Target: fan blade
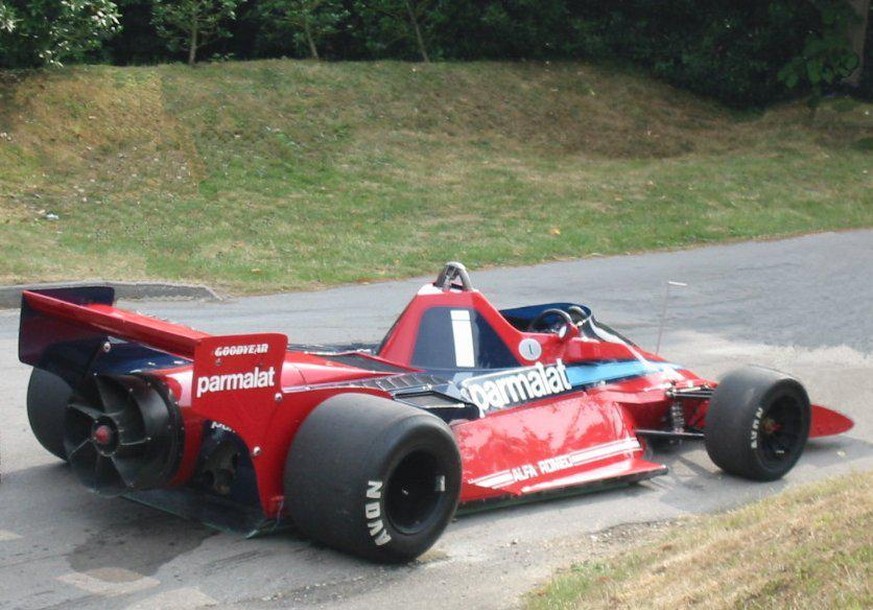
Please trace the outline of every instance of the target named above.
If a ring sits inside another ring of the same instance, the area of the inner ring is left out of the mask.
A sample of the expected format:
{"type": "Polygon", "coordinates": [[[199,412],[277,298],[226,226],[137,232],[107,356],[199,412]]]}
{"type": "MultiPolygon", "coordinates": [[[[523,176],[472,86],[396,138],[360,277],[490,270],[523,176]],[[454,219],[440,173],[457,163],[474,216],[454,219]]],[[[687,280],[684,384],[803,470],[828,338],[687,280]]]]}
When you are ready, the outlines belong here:
{"type": "Polygon", "coordinates": [[[96,376],[94,379],[103,409],[107,414],[114,415],[119,411],[125,411],[131,404],[131,399],[129,390],[116,380],[110,377],[102,376],[96,376]]]}
{"type": "Polygon", "coordinates": [[[106,414],[88,405],[86,405],[76,402],[70,402],[68,406],[69,409],[82,415],[88,418],[93,422],[106,414]]]}
{"type": "Polygon", "coordinates": [[[123,482],[126,489],[135,489],[142,468],[142,464],[134,458],[126,458],[116,454],[112,459],[112,463],[115,470],[123,482]]]}
{"type": "Polygon", "coordinates": [[[100,454],[99,453],[94,468],[94,485],[93,489],[102,495],[118,495],[124,492],[127,488],[121,475],[114,465],[112,460],[100,454]]]}
{"type": "Polygon", "coordinates": [[[97,452],[90,440],[87,438],[71,450],[68,451],[68,460],[75,468],[77,462],[85,461],[89,463],[93,460],[97,452]],[[88,449],[93,454],[90,458],[85,455],[87,452],[88,449]]]}

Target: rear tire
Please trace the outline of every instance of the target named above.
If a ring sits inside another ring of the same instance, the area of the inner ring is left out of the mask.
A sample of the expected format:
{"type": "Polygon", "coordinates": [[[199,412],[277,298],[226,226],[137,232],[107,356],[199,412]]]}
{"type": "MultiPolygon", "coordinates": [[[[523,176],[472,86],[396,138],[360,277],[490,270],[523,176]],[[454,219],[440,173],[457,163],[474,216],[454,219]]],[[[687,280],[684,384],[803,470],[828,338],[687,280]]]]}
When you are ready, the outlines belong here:
{"type": "Polygon", "coordinates": [[[341,394],[325,400],[304,421],[293,441],[286,460],[284,479],[286,501],[292,520],[304,535],[339,550],[384,563],[407,562],[419,556],[434,544],[452,518],[459,498],[461,478],[460,456],[453,436],[445,423],[429,413],[376,396],[361,394],[341,394]]]}
{"type": "Polygon", "coordinates": [[[33,368],[28,387],[26,400],[29,423],[35,437],[44,448],[57,457],[66,461],[67,456],[64,444],[64,430],[65,410],[72,394],[72,388],[60,377],[50,372],[37,368],[33,368]]]}
{"type": "Polygon", "coordinates": [[[726,472],[752,480],[769,481],[781,478],[794,466],[802,453],[808,436],[811,417],[810,401],[804,388],[797,380],[780,372],[760,367],[747,367],[729,373],[716,388],[709,404],[704,431],[706,449],[713,462],[726,472]]]}

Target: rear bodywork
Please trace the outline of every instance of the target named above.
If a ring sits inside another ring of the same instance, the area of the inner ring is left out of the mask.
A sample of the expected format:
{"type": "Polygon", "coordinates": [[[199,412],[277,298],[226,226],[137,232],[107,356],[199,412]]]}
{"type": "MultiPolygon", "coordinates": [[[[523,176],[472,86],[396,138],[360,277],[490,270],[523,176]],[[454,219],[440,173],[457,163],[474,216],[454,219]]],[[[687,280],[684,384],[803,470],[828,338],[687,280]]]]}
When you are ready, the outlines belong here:
{"type": "MultiPolygon", "coordinates": [[[[586,305],[550,303],[498,311],[471,283],[464,267],[450,263],[434,284],[427,284],[417,293],[379,345],[370,350],[337,351],[290,348],[284,334],[264,333],[217,336],[114,307],[112,289],[98,287],[24,292],[22,300],[19,354],[21,361],[61,378],[71,391],[64,407],[64,453],[83,482],[100,494],[122,494],[219,525],[241,520],[250,531],[280,522],[287,516],[289,453],[299,429],[315,409],[337,394],[370,395],[431,413],[448,425],[461,459],[460,506],[466,508],[641,480],[664,473],[667,468],[647,457],[646,442],[651,438],[703,439],[709,401],[717,384],[643,349],[596,320],[586,305]]],[[[851,427],[851,421],[832,410],[813,405],[810,437],[839,433],[851,427]]]]}

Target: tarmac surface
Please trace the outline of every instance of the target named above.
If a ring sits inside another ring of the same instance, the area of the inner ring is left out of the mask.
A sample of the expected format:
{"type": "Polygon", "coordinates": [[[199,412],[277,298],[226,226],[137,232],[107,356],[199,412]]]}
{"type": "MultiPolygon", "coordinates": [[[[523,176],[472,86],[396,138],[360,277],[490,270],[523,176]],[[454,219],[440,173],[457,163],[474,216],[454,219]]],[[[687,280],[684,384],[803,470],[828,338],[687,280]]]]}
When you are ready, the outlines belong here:
{"type": "MultiPolygon", "coordinates": [[[[782,369],[802,379],[814,401],[836,408],[856,419],[856,427],[844,436],[811,442],[797,467],[781,481],[761,485],[724,475],[709,461],[704,448],[693,443],[654,458],[671,467],[668,475],[617,490],[475,514],[457,519],[433,548],[418,561],[406,566],[376,566],[317,546],[288,534],[246,540],[235,534],[217,532],[122,499],[105,499],[89,493],[77,483],[67,467],[41,448],[30,432],[24,407],[29,368],[16,361],[18,311],[0,310],[0,608],[435,608],[507,608],[518,604],[519,596],[558,568],[601,552],[606,540],[622,538],[622,545],[648,528],[688,515],[726,510],[807,482],[873,468],[873,231],[853,231],[651,254],[590,259],[519,268],[470,271],[473,284],[501,308],[563,299],[587,303],[599,318],[649,349],[657,343],[667,281],[687,283],[671,289],[660,352],[702,375],[715,378],[736,366],[752,362],[782,369]]],[[[215,302],[139,301],[120,305],[212,332],[280,331],[299,343],[377,343],[419,286],[429,278],[215,302]]]]}
{"type": "Polygon", "coordinates": [[[21,294],[23,290],[78,286],[103,285],[112,285],[115,289],[116,298],[122,300],[162,299],[216,301],[221,300],[213,290],[207,286],[160,282],[108,282],[101,280],[31,284],[0,286],[0,309],[9,308],[19,308],[21,300],[21,294]]]}

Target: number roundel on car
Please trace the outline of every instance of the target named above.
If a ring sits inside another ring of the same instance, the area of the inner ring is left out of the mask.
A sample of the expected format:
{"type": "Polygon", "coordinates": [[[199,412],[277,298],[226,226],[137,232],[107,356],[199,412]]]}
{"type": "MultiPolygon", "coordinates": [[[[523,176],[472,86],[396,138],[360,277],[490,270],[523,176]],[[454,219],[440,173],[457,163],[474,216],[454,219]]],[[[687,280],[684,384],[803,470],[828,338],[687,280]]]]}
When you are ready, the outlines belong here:
{"type": "Polygon", "coordinates": [[[519,342],[518,349],[521,356],[528,361],[536,361],[542,356],[542,348],[539,342],[532,338],[524,338],[519,342]]]}

